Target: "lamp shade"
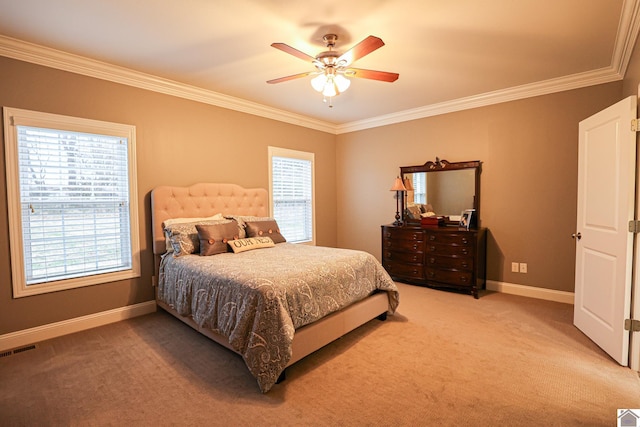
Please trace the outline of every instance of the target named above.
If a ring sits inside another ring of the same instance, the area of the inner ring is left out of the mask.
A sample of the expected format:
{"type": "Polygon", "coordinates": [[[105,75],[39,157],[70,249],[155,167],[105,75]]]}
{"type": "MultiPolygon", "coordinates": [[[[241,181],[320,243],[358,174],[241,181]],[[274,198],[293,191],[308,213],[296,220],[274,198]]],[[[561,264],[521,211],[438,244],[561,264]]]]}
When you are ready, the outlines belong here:
{"type": "Polygon", "coordinates": [[[311,80],[311,84],[315,91],[322,92],[327,81],[327,77],[323,74],[320,74],[311,80]]]}
{"type": "Polygon", "coordinates": [[[404,180],[404,185],[407,191],[414,191],[411,180],[409,178],[405,177],[404,180]]]}
{"type": "Polygon", "coordinates": [[[346,91],[350,85],[350,80],[341,75],[335,74],[335,70],[326,70],[325,72],[320,74],[313,78],[310,82],[313,89],[322,93],[326,97],[331,97],[336,96],[340,93],[346,91]]]}
{"type": "Polygon", "coordinates": [[[401,178],[398,176],[395,180],[395,181],[390,191],[407,191],[407,190],[404,185],[401,178]]]}
{"type": "Polygon", "coordinates": [[[349,88],[351,81],[338,73],[334,78],[334,80],[339,92],[343,92],[347,90],[349,88]]]}

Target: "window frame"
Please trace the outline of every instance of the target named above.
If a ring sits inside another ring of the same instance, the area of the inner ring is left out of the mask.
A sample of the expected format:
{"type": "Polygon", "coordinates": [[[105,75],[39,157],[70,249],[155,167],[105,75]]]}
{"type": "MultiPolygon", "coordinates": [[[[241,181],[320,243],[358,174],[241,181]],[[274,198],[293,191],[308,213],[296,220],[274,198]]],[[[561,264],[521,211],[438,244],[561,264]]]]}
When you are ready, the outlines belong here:
{"type": "Polygon", "coordinates": [[[272,146],[268,146],[268,162],[269,184],[269,208],[270,216],[276,218],[274,217],[273,180],[273,157],[280,157],[311,161],[311,204],[312,208],[311,221],[311,230],[312,234],[311,239],[307,241],[295,242],[297,244],[316,245],[316,212],[315,179],[315,153],[289,149],[272,146]]]}
{"type": "Polygon", "coordinates": [[[3,107],[6,176],[7,184],[7,201],[9,225],[9,238],[12,276],[13,298],[17,298],[135,278],[141,277],[140,256],[136,153],[136,126],[34,111],[7,107],[3,107]],[[18,141],[18,126],[27,126],[77,132],[114,136],[127,139],[129,200],[129,224],[131,251],[131,268],[119,271],[91,274],[84,276],[28,285],[26,283],[23,234],[20,191],[18,141]]]}

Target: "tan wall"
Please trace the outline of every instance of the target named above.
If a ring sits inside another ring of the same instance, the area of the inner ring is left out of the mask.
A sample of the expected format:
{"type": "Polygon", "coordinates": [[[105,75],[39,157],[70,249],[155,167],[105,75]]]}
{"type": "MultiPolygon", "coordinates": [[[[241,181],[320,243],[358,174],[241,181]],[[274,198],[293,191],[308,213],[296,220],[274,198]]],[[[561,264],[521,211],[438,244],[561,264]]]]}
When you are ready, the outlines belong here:
{"type": "MultiPolygon", "coordinates": [[[[316,172],[317,222],[317,243],[326,246],[336,246],[335,157],[335,136],[330,134],[169,96],[60,71],[0,57],[0,105],[135,125],[137,129],[137,148],[142,276],[139,280],[124,281],[17,299],[12,299],[8,238],[0,240],[0,335],[154,299],[151,283],[152,267],[149,194],[154,187],[160,185],[188,185],[198,182],[232,182],[247,187],[268,187],[267,145],[315,152],[316,172]]],[[[7,237],[8,229],[3,141],[0,153],[0,228],[7,237]]]]}
{"type": "MultiPolygon", "coordinates": [[[[640,55],[636,48],[625,81],[444,115],[337,136],[228,110],[0,57],[0,105],[130,124],[137,126],[138,182],[141,226],[142,278],[12,300],[8,239],[0,239],[0,296],[0,335],[153,299],[149,204],[149,192],[157,185],[186,185],[201,181],[237,183],[247,187],[268,187],[267,148],[268,144],[316,153],[318,245],[363,249],[380,257],[380,225],[393,221],[396,207],[390,187],[401,166],[420,164],[438,157],[452,161],[483,160],[481,206],[482,225],[489,228],[488,279],[573,292],[574,243],[570,238],[575,221],[577,158],[577,122],[626,96],[635,94],[640,80],[640,55]],[[510,273],[511,261],[529,263],[528,274],[510,273]]],[[[0,226],[8,236],[3,142],[0,152],[0,226]]]]}
{"type": "Polygon", "coordinates": [[[454,113],[341,135],[337,139],[337,174],[339,186],[346,189],[338,192],[338,246],[364,250],[381,257],[381,224],[393,223],[396,207],[390,187],[401,166],[420,165],[437,157],[451,161],[481,160],[481,222],[489,230],[487,272],[489,279],[498,281],[573,292],[574,280],[575,246],[570,236],[574,231],[576,215],[578,121],[622,99],[622,82],[608,84],[454,113]],[[528,262],[528,274],[511,273],[511,262],[528,262]]]}

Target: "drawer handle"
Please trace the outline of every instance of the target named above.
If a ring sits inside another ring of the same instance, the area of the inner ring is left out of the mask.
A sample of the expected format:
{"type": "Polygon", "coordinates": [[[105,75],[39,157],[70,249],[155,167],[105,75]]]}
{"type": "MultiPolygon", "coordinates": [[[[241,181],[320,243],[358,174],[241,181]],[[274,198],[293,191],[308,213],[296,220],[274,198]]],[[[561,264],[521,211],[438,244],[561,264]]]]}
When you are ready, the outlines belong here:
{"type": "Polygon", "coordinates": [[[464,283],[468,281],[467,277],[464,277],[464,276],[460,278],[460,282],[464,283]]]}
{"type": "Polygon", "coordinates": [[[434,246],[430,246],[430,251],[434,252],[436,251],[436,247],[434,246]]]}
{"type": "Polygon", "coordinates": [[[429,277],[433,278],[434,276],[435,278],[435,273],[433,272],[429,272],[429,277]]]}
{"type": "Polygon", "coordinates": [[[435,264],[435,258],[431,257],[433,258],[429,258],[429,263],[431,264],[435,264]]]}
{"type": "Polygon", "coordinates": [[[465,268],[467,268],[469,266],[468,263],[464,262],[466,263],[462,263],[462,267],[465,268]]]}
{"type": "Polygon", "coordinates": [[[434,241],[436,238],[436,236],[434,235],[430,235],[429,238],[430,241],[434,241]]]}
{"type": "Polygon", "coordinates": [[[386,238],[391,238],[391,234],[390,232],[386,232],[385,235],[386,238]]]}
{"type": "Polygon", "coordinates": [[[467,244],[468,242],[469,241],[465,238],[463,238],[462,241],[463,244],[467,244]]]}
{"type": "Polygon", "coordinates": [[[466,249],[462,249],[461,253],[465,255],[469,254],[468,253],[468,250],[466,249]]]}

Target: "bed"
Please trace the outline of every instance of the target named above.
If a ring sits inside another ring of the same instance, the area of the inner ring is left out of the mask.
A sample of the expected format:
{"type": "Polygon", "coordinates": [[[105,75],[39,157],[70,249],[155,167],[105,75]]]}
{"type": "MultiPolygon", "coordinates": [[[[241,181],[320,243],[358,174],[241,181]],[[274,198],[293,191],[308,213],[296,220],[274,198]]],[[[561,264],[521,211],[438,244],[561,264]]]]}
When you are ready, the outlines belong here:
{"type": "Polygon", "coordinates": [[[154,189],[151,194],[153,248],[157,281],[156,298],[157,305],[209,338],[241,355],[264,394],[283,378],[286,367],[367,322],[394,313],[399,303],[399,296],[396,286],[378,261],[371,255],[361,251],[293,244],[285,241],[268,215],[268,195],[265,189],[249,189],[233,184],[200,183],[187,187],[160,186],[154,189]],[[208,239],[206,232],[224,229],[229,233],[232,226],[238,232],[229,242],[224,238],[224,249],[209,256],[211,247],[221,248],[219,239],[208,239]],[[194,241],[192,231],[185,247],[176,244],[176,239],[166,237],[176,230],[193,230],[194,223],[198,233],[194,241]],[[241,250],[239,246],[256,244],[259,249],[241,250]],[[202,248],[195,248],[199,241],[202,248]]]}

